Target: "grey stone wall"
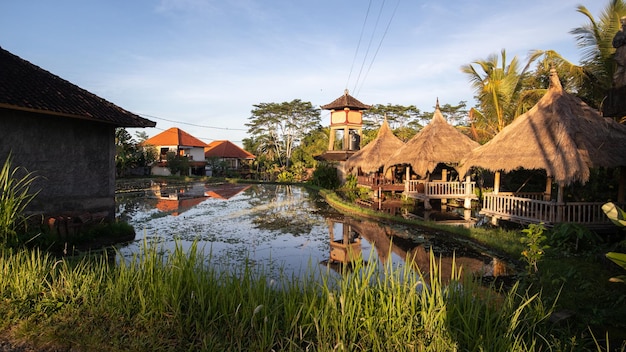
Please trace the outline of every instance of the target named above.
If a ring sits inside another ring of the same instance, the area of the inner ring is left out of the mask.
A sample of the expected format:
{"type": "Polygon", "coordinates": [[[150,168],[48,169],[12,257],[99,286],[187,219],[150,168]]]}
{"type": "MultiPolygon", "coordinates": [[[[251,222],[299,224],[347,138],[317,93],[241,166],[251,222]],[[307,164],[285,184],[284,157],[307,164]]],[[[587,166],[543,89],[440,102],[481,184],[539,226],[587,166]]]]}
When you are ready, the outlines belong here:
{"type": "Polygon", "coordinates": [[[38,177],[32,188],[41,191],[28,209],[31,212],[48,216],[65,215],[77,215],[88,212],[92,213],[107,212],[108,219],[113,219],[115,214],[114,194],[115,190],[115,153],[115,126],[79,119],[0,109],[0,163],[4,163],[10,152],[13,158],[13,166],[23,166],[29,171],[34,172],[38,177]]]}

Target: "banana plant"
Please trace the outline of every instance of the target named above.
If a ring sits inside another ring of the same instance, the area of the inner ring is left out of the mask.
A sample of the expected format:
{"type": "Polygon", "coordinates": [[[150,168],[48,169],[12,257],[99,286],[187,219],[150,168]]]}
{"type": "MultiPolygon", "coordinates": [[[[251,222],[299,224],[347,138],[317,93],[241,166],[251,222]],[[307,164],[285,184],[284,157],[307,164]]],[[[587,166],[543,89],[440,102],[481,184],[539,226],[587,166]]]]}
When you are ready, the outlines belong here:
{"type": "MultiPolygon", "coordinates": [[[[626,211],[625,211],[613,203],[611,202],[603,204],[602,209],[612,222],[621,227],[626,227],[626,211]]],[[[626,270],[626,253],[612,252],[606,254],[607,258],[626,270]]],[[[610,279],[610,281],[615,282],[626,282],[626,275],[621,275],[610,279]]]]}

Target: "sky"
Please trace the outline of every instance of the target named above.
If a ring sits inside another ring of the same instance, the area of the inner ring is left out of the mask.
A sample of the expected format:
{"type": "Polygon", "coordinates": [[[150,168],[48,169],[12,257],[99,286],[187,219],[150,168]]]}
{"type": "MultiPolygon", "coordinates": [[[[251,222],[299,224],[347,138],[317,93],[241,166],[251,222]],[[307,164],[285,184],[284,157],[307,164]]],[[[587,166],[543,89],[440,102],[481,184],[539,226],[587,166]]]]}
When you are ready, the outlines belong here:
{"type": "MultiPolygon", "coordinates": [[[[177,127],[208,143],[214,140],[229,140],[241,146],[243,139],[249,137],[246,127],[255,104],[286,102],[299,99],[319,107],[340,97],[345,90],[365,104],[413,105],[422,111],[433,111],[435,103],[456,105],[463,100],[474,106],[474,94],[467,75],[461,72],[461,66],[496,55],[505,49],[508,61],[515,56],[524,64],[531,50],[555,50],[571,62],[578,63],[582,54],[570,30],[588,24],[587,18],[576,10],[579,5],[585,6],[597,19],[609,0],[500,0],[431,0],[134,0],[0,0],[0,47],[127,110],[156,122],[156,128],[128,129],[132,134],[142,130],[151,137],[171,127],[177,127]]],[[[329,112],[322,109],[322,126],[330,125],[329,112]]]]}

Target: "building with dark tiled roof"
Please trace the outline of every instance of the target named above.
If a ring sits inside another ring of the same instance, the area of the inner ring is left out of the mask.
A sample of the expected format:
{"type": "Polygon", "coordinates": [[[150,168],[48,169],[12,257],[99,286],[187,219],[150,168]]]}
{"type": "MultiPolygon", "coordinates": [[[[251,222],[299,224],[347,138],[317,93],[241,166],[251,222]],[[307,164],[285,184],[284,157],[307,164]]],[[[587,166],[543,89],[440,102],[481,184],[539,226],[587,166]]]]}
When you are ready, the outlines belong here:
{"type": "Polygon", "coordinates": [[[28,208],[29,212],[46,216],[86,214],[97,213],[111,219],[115,217],[115,128],[120,127],[154,127],[156,123],[125,110],[7,51],[0,47],[0,160],[2,164],[11,154],[13,167],[23,167],[38,176],[31,189],[40,191],[28,208]]]}

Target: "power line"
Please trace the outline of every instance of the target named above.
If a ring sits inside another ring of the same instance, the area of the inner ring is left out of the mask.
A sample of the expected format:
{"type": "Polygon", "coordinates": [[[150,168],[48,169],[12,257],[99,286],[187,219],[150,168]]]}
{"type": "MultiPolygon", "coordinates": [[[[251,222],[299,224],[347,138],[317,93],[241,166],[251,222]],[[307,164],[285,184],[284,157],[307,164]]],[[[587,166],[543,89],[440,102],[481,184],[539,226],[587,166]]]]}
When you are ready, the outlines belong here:
{"type": "Polygon", "coordinates": [[[358,84],[368,55],[371,44],[374,38],[379,21],[382,14],[382,12],[385,2],[385,0],[383,0],[380,7],[378,16],[377,16],[375,24],[371,34],[365,54],[363,58],[363,61],[356,80],[353,91],[357,92],[356,91],[356,88],[358,84]]]}
{"type": "MultiPolygon", "coordinates": [[[[215,141],[218,139],[205,137],[200,137],[192,136],[201,140],[210,141],[215,141]]],[[[148,127],[146,128],[151,128],[164,132],[169,132],[165,129],[156,127],[148,127]]],[[[243,141],[237,141],[228,139],[232,142],[243,143],[243,141]]],[[[147,116],[149,115],[144,115],[147,116]]]]}
{"type": "Polygon", "coordinates": [[[204,128],[215,129],[226,130],[243,131],[247,131],[246,129],[232,128],[203,125],[196,124],[179,121],[164,118],[152,115],[144,114],[139,114],[140,116],[145,117],[153,118],[161,120],[175,123],[180,124],[190,125],[191,126],[204,128]]]}
{"type": "MultiPolygon", "coordinates": [[[[355,94],[358,95],[370,71],[376,57],[380,49],[388,31],[393,19],[394,18],[400,3],[400,0],[398,0],[383,34],[380,41],[378,46],[370,63],[367,70],[360,87],[356,91],[355,89],[355,94]]],[[[382,6],[381,9],[382,11],[382,6]]]]}
{"type": "Polygon", "coordinates": [[[370,0],[368,6],[366,14],[361,31],[359,38],[359,39],[355,52],[348,77],[345,88],[347,89],[352,73],[358,54],[365,29],[371,6],[372,2],[372,0],[370,0]]]}

